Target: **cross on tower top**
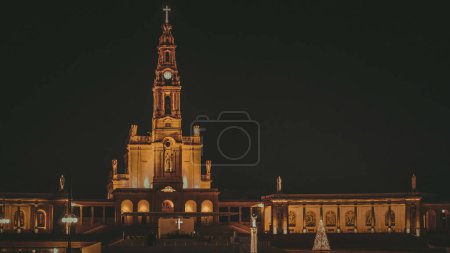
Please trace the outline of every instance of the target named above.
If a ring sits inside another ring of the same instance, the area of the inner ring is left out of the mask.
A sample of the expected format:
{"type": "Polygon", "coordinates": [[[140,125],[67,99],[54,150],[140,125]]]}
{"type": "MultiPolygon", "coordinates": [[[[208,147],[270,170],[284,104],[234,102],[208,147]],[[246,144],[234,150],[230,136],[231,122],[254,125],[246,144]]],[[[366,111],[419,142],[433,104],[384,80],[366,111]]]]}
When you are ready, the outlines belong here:
{"type": "Polygon", "coordinates": [[[165,13],[165,23],[169,23],[168,15],[170,10],[171,12],[171,10],[168,6],[167,4],[163,9],[163,10],[165,13]]]}

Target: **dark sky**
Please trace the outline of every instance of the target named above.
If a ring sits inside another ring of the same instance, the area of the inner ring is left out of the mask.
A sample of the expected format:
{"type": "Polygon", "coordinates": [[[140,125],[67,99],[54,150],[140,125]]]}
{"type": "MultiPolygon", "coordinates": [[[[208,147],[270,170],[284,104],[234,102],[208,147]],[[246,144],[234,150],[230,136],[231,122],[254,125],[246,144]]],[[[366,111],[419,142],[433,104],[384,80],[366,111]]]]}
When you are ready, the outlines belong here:
{"type": "MultiPolygon", "coordinates": [[[[315,1],[171,1],[171,20],[177,45],[177,59],[183,88],[182,109],[185,129],[198,113],[216,117],[222,110],[246,110],[261,126],[261,162],[258,167],[213,168],[214,184],[227,195],[234,197],[239,190],[247,197],[274,191],[276,175],[282,175],[286,191],[301,193],[380,192],[408,191],[412,172],[418,175],[418,188],[422,191],[447,194],[450,174],[450,92],[448,75],[450,56],[449,9],[440,2],[388,1],[315,1]]],[[[117,4],[49,2],[36,1],[7,6],[2,2],[0,59],[1,65],[1,162],[0,191],[52,192],[57,188],[59,174],[72,172],[75,197],[104,197],[106,180],[111,158],[122,156],[130,123],[138,123],[141,128],[150,129],[152,113],[152,83],[156,61],[156,47],[163,20],[162,7],[166,2],[149,1],[117,4]]]]}

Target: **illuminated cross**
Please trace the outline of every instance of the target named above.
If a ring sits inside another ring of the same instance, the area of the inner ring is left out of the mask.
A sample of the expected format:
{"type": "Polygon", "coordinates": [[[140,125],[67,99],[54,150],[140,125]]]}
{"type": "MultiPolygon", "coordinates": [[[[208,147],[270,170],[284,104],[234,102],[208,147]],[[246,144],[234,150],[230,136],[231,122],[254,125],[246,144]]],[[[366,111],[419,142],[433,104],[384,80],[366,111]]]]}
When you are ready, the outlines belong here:
{"type": "Polygon", "coordinates": [[[167,13],[164,14],[166,15],[165,18],[165,23],[169,23],[168,16],[169,11],[171,11],[171,9],[166,5],[164,9],[163,7],[163,11],[167,13]]]}
{"type": "Polygon", "coordinates": [[[178,219],[174,222],[177,224],[177,229],[180,230],[181,226],[182,223],[183,225],[183,222],[181,218],[176,218],[178,219]]]}

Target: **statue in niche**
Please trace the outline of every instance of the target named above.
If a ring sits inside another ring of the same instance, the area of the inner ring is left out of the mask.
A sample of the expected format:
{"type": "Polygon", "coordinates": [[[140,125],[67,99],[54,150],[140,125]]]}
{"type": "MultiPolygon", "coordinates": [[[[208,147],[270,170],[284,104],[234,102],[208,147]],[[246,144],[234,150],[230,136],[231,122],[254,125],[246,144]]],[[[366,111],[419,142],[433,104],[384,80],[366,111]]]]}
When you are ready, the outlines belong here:
{"type": "Polygon", "coordinates": [[[372,212],[373,211],[367,211],[366,214],[366,226],[373,226],[374,224],[374,218],[372,212]]]}
{"type": "Polygon", "coordinates": [[[336,226],[336,214],[332,211],[328,211],[326,214],[326,226],[336,226]]]}
{"type": "Polygon", "coordinates": [[[395,214],[391,209],[389,212],[389,209],[386,213],[385,218],[385,226],[395,226],[395,214]]]}
{"type": "Polygon", "coordinates": [[[166,150],[164,154],[164,171],[167,172],[173,172],[173,159],[174,155],[173,155],[172,151],[168,150],[166,150]]]}
{"type": "Polygon", "coordinates": [[[316,219],[315,215],[316,216],[314,212],[310,211],[309,210],[306,214],[305,222],[307,227],[315,227],[316,225],[316,219]]]}
{"type": "Polygon", "coordinates": [[[346,226],[354,226],[355,224],[355,216],[353,211],[348,211],[347,213],[346,211],[345,218],[345,222],[346,226]]]}
{"type": "Polygon", "coordinates": [[[289,211],[288,216],[288,221],[289,227],[295,227],[296,225],[296,215],[294,211],[289,211]]]}

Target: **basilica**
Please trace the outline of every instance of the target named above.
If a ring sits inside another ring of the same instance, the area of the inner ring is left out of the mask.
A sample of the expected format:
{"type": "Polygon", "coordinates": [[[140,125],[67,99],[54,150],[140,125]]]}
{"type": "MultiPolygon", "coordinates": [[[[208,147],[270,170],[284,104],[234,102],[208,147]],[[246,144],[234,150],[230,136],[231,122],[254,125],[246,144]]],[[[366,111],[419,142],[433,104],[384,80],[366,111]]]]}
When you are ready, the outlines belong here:
{"type": "Polygon", "coordinates": [[[101,226],[147,227],[160,237],[176,232],[192,234],[200,227],[221,224],[229,225],[241,233],[249,232],[250,218],[252,214],[257,215],[258,232],[272,235],[315,233],[321,219],[328,233],[408,233],[418,236],[427,231],[449,231],[450,201],[440,199],[436,196],[416,191],[416,177],[412,177],[410,191],[398,193],[348,194],[288,194],[283,192],[282,178],[274,179],[274,193],[257,199],[221,200],[219,190],[211,187],[211,175],[214,171],[213,164],[207,157],[202,157],[202,145],[199,127],[194,124],[191,136],[183,135],[180,95],[182,91],[182,84],[176,60],[176,46],[172,26],[169,21],[168,14],[169,9],[165,7],[166,15],[157,47],[157,64],[153,84],[153,106],[152,129],[150,133],[140,135],[138,125],[131,125],[123,158],[111,160],[111,171],[107,186],[107,197],[103,199],[72,199],[67,185],[61,179],[59,192],[49,193],[1,193],[0,214],[0,232],[5,233],[63,233],[67,230],[61,220],[69,213],[77,218],[73,228],[73,233],[86,233],[95,231],[101,226]]]}

